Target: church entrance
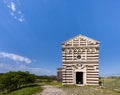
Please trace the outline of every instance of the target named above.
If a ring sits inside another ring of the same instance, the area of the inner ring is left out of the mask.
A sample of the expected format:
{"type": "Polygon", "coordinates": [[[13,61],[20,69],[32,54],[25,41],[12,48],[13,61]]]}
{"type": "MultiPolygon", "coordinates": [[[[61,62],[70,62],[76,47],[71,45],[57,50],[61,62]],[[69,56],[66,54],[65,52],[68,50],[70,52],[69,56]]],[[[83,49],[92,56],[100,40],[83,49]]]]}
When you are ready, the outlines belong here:
{"type": "Polygon", "coordinates": [[[83,84],[83,72],[76,72],[76,84],[83,84]]]}

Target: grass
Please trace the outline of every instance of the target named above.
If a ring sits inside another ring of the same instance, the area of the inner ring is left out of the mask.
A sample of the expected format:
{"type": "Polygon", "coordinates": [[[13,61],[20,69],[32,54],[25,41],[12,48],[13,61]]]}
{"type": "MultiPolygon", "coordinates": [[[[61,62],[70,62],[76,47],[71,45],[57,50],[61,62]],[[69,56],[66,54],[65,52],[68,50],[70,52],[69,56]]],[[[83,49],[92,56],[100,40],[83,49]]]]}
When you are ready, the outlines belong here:
{"type": "Polygon", "coordinates": [[[105,87],[107,89],[111,90],[115,90],[119,92],[120,92],[120,78],[102,78],[102,83],[103,87],[105,87]]]}
{"type": "Polygon", "coordinates": [[[65,91],[66,95],[120,95],[120,93],[107,89],[102,89],[98,86],[79,86],[71,85],[67,85],[66,87],[66,85],[61,88],[65,91]]]}
{"type": "Polygon", "coordinates": [[[33,86],[25,87],[17,90],[15,91],[9,92],[11,93],[3,94],[1,93],[0,95],[32,95],[36,93],[41,92],[43,90],[39,85],[35,85],[33,86]]]}
{"type": "Polygon", "coordinates": [[[103,88],[100,88],[100,86],[83,86],[69,85],[65,85],[61,88],[65,91],[66,95],[120,95],[120,78],[102,78],[102,84],[103,88]]]}
{"type": "Polygon", "coordinates": [[[62,86],[62,82],[52,81],[50,82],[44,82],[45,85],[51,85],[61,87],[62,86]]]}

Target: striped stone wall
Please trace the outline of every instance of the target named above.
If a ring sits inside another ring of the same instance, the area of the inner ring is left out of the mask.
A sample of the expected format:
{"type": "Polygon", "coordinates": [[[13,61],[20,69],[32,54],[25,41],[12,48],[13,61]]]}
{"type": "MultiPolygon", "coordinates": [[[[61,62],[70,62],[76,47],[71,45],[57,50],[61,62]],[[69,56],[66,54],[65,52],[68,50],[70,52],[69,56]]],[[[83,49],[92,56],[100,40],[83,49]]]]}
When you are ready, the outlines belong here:
{"type": "Polygon", "coordinates": [[[67,41],[62,44],[62,66],[61,70],[62,74],[62,79],[63,85],[66,84],[76,84],[76,72],[83,72],[83,84],[80,85],[98,85],[99,77],[99,42],[87,37],[82,35],[79,35],[67,41]]]}

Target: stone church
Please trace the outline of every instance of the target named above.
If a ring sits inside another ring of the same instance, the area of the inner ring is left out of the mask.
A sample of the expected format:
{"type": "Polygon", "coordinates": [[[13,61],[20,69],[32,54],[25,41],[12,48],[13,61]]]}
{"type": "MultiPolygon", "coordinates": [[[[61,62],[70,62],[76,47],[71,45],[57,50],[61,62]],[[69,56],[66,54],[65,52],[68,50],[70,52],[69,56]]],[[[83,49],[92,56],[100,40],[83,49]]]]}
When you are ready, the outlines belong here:
{"type": "Polygon", "coordinates": [[[58,68],[57,71],[57,77],[58,81],[62,81],[63,86],[64,85],[68,84],[85,85],[99,85],[99,42],[95,40],[90,38],[83,35],[79,35],[75,37],[62,43],[62,68],[58,68]]]}

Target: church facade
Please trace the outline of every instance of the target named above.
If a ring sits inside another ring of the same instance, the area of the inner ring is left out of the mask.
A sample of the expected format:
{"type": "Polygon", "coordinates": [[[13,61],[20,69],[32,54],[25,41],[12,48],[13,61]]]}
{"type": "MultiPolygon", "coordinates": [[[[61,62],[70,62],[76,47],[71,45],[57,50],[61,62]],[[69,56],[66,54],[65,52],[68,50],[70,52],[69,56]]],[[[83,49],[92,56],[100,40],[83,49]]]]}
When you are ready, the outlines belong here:
{"type": "Polygon", "coordinates": [[[63,85],[69,84],[84,85],[99,85],[99,44],[100,44],[99,42],[95,40],[90,38],[83,35],[79,35],[66,41],[62,43],[62,68],[58,68],[57,73],[57,80],[58,78],[60,82],[61,80],[63,85]]]}

